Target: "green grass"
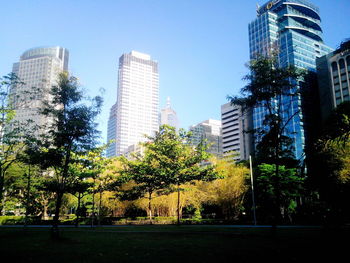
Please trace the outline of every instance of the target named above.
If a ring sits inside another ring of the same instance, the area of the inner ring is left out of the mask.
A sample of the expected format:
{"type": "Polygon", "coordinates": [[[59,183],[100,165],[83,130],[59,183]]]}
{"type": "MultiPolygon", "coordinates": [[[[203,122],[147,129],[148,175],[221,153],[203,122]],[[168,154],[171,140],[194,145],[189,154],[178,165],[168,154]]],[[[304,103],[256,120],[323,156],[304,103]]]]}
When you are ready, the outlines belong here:
{"type": "Polygon", "coordinates": [[[337,258],[346,252],[347,241],[342,242],[342,238],[348,237],[349,233],[348,228],[341,231],[325,231],[321,229],[277,229],[276,233],[273,235],[270,229],[240,228],[234,228],[210,226],[157,226],[133,226],[89,229],[89,228],[70,229],[70,228],[61,229],[61,238],[57,240],[51,240],[49,229],[43,228],[29,228],[25,230],[21,228],[0,228],[0,253],[2,262],[261,262],[266,259],[270,262],[322,262],[327,259],[331,262],[338,262],[337,258]]]}

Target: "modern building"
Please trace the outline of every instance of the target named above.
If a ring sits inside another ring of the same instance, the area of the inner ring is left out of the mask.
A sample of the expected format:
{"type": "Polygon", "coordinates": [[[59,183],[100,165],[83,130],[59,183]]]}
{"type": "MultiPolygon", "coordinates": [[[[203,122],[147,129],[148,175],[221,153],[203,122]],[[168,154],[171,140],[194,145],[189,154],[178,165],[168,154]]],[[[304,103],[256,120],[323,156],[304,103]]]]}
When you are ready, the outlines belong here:
{"type": "Polygon", "coordinates": [[[243,113],[241,107],[237,105],[233,105],[230,103],[226,103],[221,106],[221,112],[222,134],[222,151],[224,155],[232,155],[234,160],[239,161],[244,160],[248,160],[251,152],[252,142],[252,134],[247,132],[252,128],[251,118],[249,118],[249,113],[243,113]]]}
{"type": "Polygon", "coordinates": [[[117,105],[116,103],[111,107],[110,111],[108,123],[107,132],[107,141],[108,147],[106,151],[106,155],[107,157],[111,157],[116,156],[116,130],[117,116],[116,111],[117,113],[117,105]]]}
{"type": "Polygon", "coordinates": [[[174,109],[172,109],[170,101],[170,99],[168,96],[166,107],[161,110],[160,117],[160,125],[165,125],[165,124],[176,128],[177,131],[179,128],[179,123],[177,115],[174,109]]]}
{"type": "Polygon", "coordinates": [[[39,113],[39,111],[42,107],[42,102],[46,100],[50,100],[50,96],[49,92],[53,85],[57,84],[58,74],[63,71],[68,71],[68,67],[69,53],[67,49],[57,46],[53,47],[43,47],[30,49],[24,52],[20,57],[19,62],[13,64],[13,71],[19,78],[23,85],[16,85],[11,88],[11,93],[14,98],[14,106],[16,113],[14,120],[27,125],[28,120],[32,121],[31,125],[38,125],[41,127],[50,122],[46,117],[39,113]]]}
{"type": "Polygon", "coordinates": [[[346,101],[350,101],[350,40],[341,45],[338,49],[322,57],[317,59],[317,66],[320,100],[322,120],[326,120],[330,114],[332,110],[336,108],[341,103],[346,101]]]}
{"type": "MultiPolygon", "coordinates": [[[[249,24],[250,59],[255,59],[259,55],[269,55],[270,50],[274,49],[278,51],[279,66],[283,67],[291,65],[314,72],[316,71],[316,59],[329,53],[333,50],[323,43],[321,20],[318,7],[306,0],[272,0],[257,9],[257,18],[249,24]]],[[[311,118],[302,109],[302,104],[303,98],[299,96],[291,99],[291,96],[286,95],[279,100],[283,105],[285,120],[290,120],[286,125],[285,134],[293,139],[294,145],[295,157],[300,160],[304,160],[304,155],[306,131],[304,121],[311,118]]],[[[253,109],[252,117],[254,129],[263,127],[263,122],[267,112],[263,107],[257,107],[253,109]]],[[[260,138],[255,138],[255,145],[260,138]]],[[[306,88],[309,84],[304,83],[306,88]]]]}
{"type": "Polygon", "coordinates": [[[189,130],[192,134],[189,140],[189,144],[196,146],[202,142],[209,146],[207,152],[217,156],[222,156],[222,144],[221,125],[221,121],[217,120],[210,119],[205,121],[204,121],[196,125],[191,126],[189,130]]]}
{"type": "Polygon", "coordinates": [[[108,132],[111,136],[107,139],[115,139],[115,143],[108,150],[108,156],[121,155],[128,151],[129,146],[137,144],[146,140],[145,135],[152,135],[159,130],[159,85],[158,62],[151,60],[150,55],[134,51],[121,55],[119,62],[117,100],[116,106],[112,106],[108,132]]]}

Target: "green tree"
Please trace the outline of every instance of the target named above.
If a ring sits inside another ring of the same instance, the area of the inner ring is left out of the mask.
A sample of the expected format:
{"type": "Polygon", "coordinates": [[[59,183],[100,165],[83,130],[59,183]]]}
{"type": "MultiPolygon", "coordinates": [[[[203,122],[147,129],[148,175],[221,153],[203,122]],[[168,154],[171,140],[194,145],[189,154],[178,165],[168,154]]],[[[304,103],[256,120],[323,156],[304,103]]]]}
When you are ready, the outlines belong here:
{"type": "Polygon", "coordinates": [[[328,216],[332,217],[339,222],[350,219],[350,214],[348,211],[348,198],[350,191],[350,132],[350,102],[344,102],[337,107],[331,114],[328,119],[324,124],[324,127],[307,160],[309,169],[307,182],[310,189],[318,193],[320,201],[324,203],[323,213],[327,212],[328,216]]]}
{"type": "Polygon", "coordinates": [[[96,116],[99,114],[102,102],[102,98],[97,96],[92,100],[92,104],[88,107],[84,102],[83,92],[79,89],[77,80],[74,76],[69,76],[66,71],[58,75],[58,84],[52,87],[50,92],[52,100],[44,102],[42,114],[51,120],[52,124],[45,128],[46,134],[42,135],[41,139],[35,147],[41,156],[41,165],[45,168],[50,169],[53,174],[49,184],[56,194],[55,213],[53,220],[53,234],[57,237],[60,211],[64,194],[68,192],[69,187],[72,182],[76,180],[76,175],[70,172],[70,166],[74,161],[74,153],[80,154],[89,150],[95,147],[97,137],[99,133],[96,129],[97,125],[95,121],[96,116]]]}
{"type": "Polygon", "coordinates": [[[278,61],[277,55],[272,52],[272,56],[260,56],[256,59],[249,62],[250,73],[245,76],[244,80],[248,81],[247,85],[241,89],[242,96],[229,97],[232,104],[242,105],[244,112],[253,108],[260,108],[265,114],[262,127],[253,131],[257,146],[257,151],[258,163],[267,162],[274,165],[275,170],[274,183],[274,197],[272,201],[275,209],[274,214],[277,219],[281,216],[281,210],[282,206],[280,203],[282,193],[278,187],[280,178],[280,168],[286,160],[293,159],[292,135],[293,131],[289,130],[288,126],[295,118],[299,118],[300,110],[299,102],[300,92],[300,82],[306,73],[291,65],[287,67],[280,67],[278,61]]]}
{"type": "Polygon", "coordinates": [[[26,91],[20,94],[14,92],[15,88],[25,84],[13,73],[10,74],[1,78],[0,79],[0,213],[3,211],[2,207],[3,201],[5,177],[6,177],[8,169],[17,161],[20,154],[24,149],[26,140],[30,140],[36,128],[35,126],[31,125],[31,120],[21,123],[15,120],[14,118],[16,114],[15,107],[24,107],[36,93],[37,90],[34,88],[30,91],[26,91]],[[31,128],[28,128],[29,124],[31,128]]]}
{"type": "Polygon", "coordinates": [[[141,196],[146,192],[149,200],[149,213],[150,221],[152,218],[152,210],[151,203],[153,194],[163,191],[177,191],[177,219],[180,224],[180,212],[181,185],[195,181],[208,181],[213,180],[218,177],[213,165],[208,163],[209,155],[202,143],[196,147],[192,147],[186,144],[186,140],[189,138],[189,134],[181,130],[179,135],[174,128],[166,125],[162,125],[159,130],[154,136],[148,137],[149,141],[143,144],[145,151],[143,156],[139,156],[136,160],[126,162],[127,166],[126,172],[136,184],[129,192],[137,196],[141,196]]]}
{"type": "Polygon", "coordinates": [[[257,176],[257,187],[256,187],[258,194],[258,207],[262,214],[266,213],[270,214],[273,213],[274,207],[271,207],[271,204],[274,204],[274,199],[276,195],[276,188],[278,188],[282,215],[285,221],[289,220],[291,224],[293,214],[296,210],[297,199],[300,195],[303,190],[303,183],[304,179],[297,175],[297,169],[293,168],[287,168],[281,164],[278,175],[275,173],[275,165],[267,164],[261,164],[256,168],[257,176]],[[278,176],[278,179],[274,178],[278,176]]]}

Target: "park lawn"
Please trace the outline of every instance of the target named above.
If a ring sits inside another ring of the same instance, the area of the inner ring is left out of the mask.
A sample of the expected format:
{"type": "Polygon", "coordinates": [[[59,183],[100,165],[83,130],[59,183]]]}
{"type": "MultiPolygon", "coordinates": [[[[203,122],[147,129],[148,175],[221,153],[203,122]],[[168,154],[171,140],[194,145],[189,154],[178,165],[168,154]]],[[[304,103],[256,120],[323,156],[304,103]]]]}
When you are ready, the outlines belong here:
{"type": "Polygon", "coordinates": [[[94,228],[96,229],[82,228],[77,229],[65,228],[61,230],[61,239],[55,241],[50,238],[49,228],[31,228],[24,230],[20,228],[0,228],[0,248],[1,262],[261,262],[265,260],[269,262],[322,262],[326,260],[330,262],[337,262],[341,255],[346,255],[348,242],[342,241],[345,236],[348,240],[349,229],[345,229],[334,231],[327,231],[320,229],[310,229],[298,228],[278,229],[274,235],[269,228],[238,228],[207,226],[127,226],[129,227],[94,228]]]}

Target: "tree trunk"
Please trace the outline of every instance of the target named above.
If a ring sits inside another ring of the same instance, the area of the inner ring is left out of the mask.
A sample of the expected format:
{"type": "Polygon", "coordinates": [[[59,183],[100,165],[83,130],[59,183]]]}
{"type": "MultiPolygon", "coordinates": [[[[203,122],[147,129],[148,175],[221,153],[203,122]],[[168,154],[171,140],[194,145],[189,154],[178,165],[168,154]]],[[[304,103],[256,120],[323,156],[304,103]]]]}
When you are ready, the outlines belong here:
{"type": "Polygon", "coordinates": [[[4,210],[3,212],[4,204],[4,199],[3,201],[4,195],[4,177],[5,175],[3,170],[1,166],[0,169],[0,215],[4,215],[4,210]]]}
{"type": "Polygon", "coordinates": [[[101,214],[102,198],[102,190],[100,190],[99,195],[99,203],[98,218],[98,225],[101,226],[101,214]]]}
{"type": "Polygon", "coordinates": [[[177,188],[177,224],[180,225],[180,187],[178,183],[177,188]]]}
{"type": "MultiPolygon", "coordinates": [[[[93,189],[93,195],[92,208],[91,223],[91,227],[95,226],[94,225],[95,211],[95,193],[93,189]]],[[[95,178],[94,180],[94,185],[95,183],[95,178]]]]}
{"type": "Polygon", "coordinates": [[[53,220],[52,232],[52,236],[54,239],[59,237],[59,233],[58,229],[59,219],[61,204],[62,206],[63,193],[62,191],[58,191],[57,194],[56,202],[55,213],[53,220]]]}
{"type": "Polygon", "coordinates": [[[78,202],[76,216],[76,221],[75,226],[78,227],[79,225],[80,208],[81,198],[81,193],[78,193],[78,202]]]}
{"type": "Polygon", "coordinates": [[[27,189],[26,205],[25,220],[25,225],[29,224],[28,223],[29,210],[30,204],[30,189],[31,177],[30,164],[29,167],[28,172],[27,189]]]}
{"type": "Polygon", "coordinates": [[[149,215],[150,224],[152,224],[152,207],[151,203],[152,199],[152,192],[149,192],[149,201],[148,205],[149,215]]]}

